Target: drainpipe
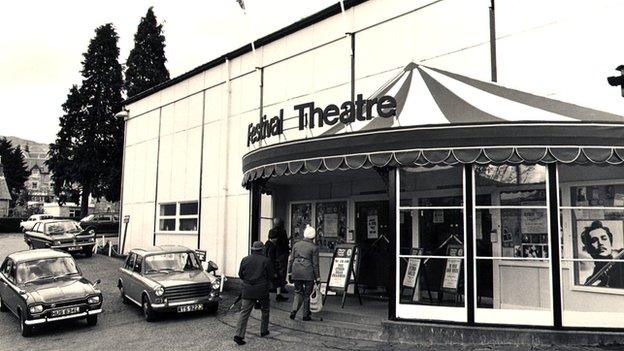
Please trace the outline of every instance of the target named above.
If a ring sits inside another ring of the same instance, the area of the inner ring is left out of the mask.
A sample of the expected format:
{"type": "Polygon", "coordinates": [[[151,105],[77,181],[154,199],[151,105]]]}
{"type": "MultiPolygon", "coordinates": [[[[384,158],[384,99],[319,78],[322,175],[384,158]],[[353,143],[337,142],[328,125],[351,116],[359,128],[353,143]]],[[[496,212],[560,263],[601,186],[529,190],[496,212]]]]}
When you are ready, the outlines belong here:
{"type": "Polygon", "coordinates": [[[230,61],[227,57],[225,60],[226,86],[226,109],[224,124],[222,130],[222,134],[219,154],[221,159],[219,163],[220,167],[222,167],[218,181],[219,187],[219,206],[222,210],[221,226],[222,230],[217,232],[217,245],[221,240],[219,245],[221,261],[219,265],[222,271],[222,275],[226,275],[226,258],[225,260],[227,242],[228,228],[228,208],[227,197],[228,193],[229,161],[228,151],[229,137],[229,122],[231,111],[231,98],[230,61]]]}

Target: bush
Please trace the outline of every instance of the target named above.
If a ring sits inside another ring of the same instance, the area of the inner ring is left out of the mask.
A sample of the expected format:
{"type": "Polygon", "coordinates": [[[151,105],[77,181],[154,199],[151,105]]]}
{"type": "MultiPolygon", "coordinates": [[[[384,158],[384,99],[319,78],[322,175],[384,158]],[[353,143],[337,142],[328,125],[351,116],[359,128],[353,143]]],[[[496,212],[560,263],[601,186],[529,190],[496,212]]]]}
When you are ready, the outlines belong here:
{"type": "Polygon", "coordinates": [[[27,218],[7,217],[0,217],[0,233],[17,233],[21,232],[20,226],[20,222],[26,219],[27,218]]]}

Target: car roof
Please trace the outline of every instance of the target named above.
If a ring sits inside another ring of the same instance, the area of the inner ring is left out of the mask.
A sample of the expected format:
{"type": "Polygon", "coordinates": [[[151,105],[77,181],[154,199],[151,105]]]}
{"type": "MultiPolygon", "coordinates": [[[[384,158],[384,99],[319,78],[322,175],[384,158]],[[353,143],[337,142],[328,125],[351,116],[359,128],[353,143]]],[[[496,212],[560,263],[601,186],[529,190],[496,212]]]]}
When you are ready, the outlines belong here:
{"type": "Polygon", "coordinates": [[[162,245],[160,246],[155,246],[143,248],[135,248],[130,251],[144,256],[147,255],[165,253],[181,252],[194,251],[182,245],[162,245]]]}
{"type": "Polygon", "coordinates": [[[25,250],[12,253],[7,256],[17,263],[28,261],[43,259],[52,258],[71,257],[71,255],[67,253],[51,249],[37,249],[33,250],[25,250]]]}
{"type": "Polygon", "coordinates": [[[65,219],[57,219],[51,218],[53,219],[48,219],[40,220],[39,223],[48,224],[46,223],[59,222],[76,222],[75,220],[65,219]]]}

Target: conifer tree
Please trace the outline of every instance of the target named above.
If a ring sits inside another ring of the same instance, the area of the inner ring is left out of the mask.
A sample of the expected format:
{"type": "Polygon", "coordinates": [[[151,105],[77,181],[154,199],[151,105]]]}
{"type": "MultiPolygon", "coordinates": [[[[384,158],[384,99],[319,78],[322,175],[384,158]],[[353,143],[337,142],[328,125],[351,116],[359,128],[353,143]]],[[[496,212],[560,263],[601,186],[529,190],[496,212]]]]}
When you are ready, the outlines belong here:
{"type": "Polygon", "coordinates": [[[87,214],[89,196],[92,195],[97,198],[104,196],[111,201],[117,201],[119,197],[123,136],[123,120],[114,115],[121,110],[123,100],[121,95],[123,82],[121,66],[118,61],[119,50],[117,46],[118,36],[111,23],[96,28],[94,39],[90,41],[87,52],[83,54],[82,71],[83,80],[80,88],[72,87],[66,103],[63,106],[65,114],[61,121],[61,127],[55,143],[50,145],[50,158],[48,165],[55,174],[54,183],[55,192],[58,196],[69,187],[79,186],[82,213],[87,214]]]}
{"type": "Polygon", "coordinates": [[[3,168],[3,171],[8,188],[12,198],[11,207],[14,205],[20,194],[25,188],[25,183],[30,175],[30,171],[28,171],[23,153],[19,145],[14,147],[11,141],[5,138],[0,138],[0,156],[3,168]]]}
{"type": "Polygon", "coordinates": [[[165,39],[162,28],[162,24],[158,24],[151,6],[145,16],[141,18],[134,38],[135,44],[129,55],[126,64],[125,81],[124,85],[128,97],[134,96],[146,90],[166,81],[170,78],[169,73],[165,65],[166,59],[164,50],[165,46],[165,39]]]}

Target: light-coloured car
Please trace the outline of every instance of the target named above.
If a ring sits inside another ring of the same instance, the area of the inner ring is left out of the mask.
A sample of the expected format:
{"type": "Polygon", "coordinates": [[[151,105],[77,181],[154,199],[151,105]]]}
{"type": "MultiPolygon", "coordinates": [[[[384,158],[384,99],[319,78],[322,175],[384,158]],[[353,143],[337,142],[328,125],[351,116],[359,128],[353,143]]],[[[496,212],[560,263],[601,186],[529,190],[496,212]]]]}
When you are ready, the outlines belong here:
{"type": "Polygon", "coordinates": [[[206,257],[186,247],[174,245],[131,250],[124,264],[119,270],[118,287],[120,291],[122,301],[125,303],[129,301],[143,308],[144,318],[149,322],[154,321],[160,312],[175,312],[180,313],[198,311],[205,311],[209,313],[217,313],[220,297],[220,280],[213,274],[219,268],[212,261],[208,262],[208,270],[203,270],[201,262],[206,257]]]}
{"type": "Polygon", "coordinates": [[[37,221],[55,218],[51,215],[47,214],[34,214],[24,221],[20,222],[20,227],[22,231],[32,230],[32,229],[37,221]]]}

